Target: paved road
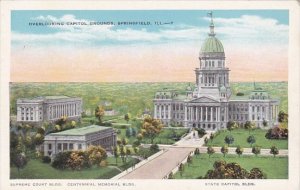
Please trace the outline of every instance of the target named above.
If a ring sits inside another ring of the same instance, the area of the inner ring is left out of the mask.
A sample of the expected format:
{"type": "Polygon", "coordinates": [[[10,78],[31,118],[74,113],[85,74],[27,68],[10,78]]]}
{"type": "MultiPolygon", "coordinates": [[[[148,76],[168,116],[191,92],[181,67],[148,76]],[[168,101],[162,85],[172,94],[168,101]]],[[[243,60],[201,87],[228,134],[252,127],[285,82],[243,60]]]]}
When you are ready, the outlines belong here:
{"type": "Polygon", "coordinates": [[[178,165],[183,160],[190,154],[190,152],[194,150],[194,148],[179,148],[175,147],[177,148],[169,148],[162,154],[156,158],[150,161],[146,164],[138,168],[124,176],[120,179],[161,179],[178,165]]]}

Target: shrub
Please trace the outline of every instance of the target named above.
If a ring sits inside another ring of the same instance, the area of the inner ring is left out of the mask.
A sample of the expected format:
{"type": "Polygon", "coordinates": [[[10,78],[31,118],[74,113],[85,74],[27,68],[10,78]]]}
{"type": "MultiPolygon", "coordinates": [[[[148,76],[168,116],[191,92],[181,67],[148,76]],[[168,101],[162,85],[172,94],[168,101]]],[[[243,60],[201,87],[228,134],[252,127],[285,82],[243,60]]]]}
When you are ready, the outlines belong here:
{"type": "Polygon", "coordinates": [[[51,162],[51,158],[48,156],[43,156],[42,158],[42,162],[45,163],[50,163],[51,162]]]}
{"type": "Polygon", "coordinates": [[[240,92],[239,92],[235,95],[238,96],[244,96],[244,93],[240,92]]]}
{"type": "Polygon", "coordinates": [[[159,148],[157,144],[152,144],[150,147],[150,151],[153,152],[158,152],[159,150],[159,148]]]}
{"type": "Polygon", "coordinates": [[[133,147],[137,147],[141,145],[140,141],[139,140],[135,140],[132,145],[133,147]]]}
{"type": "Polygon", "coordinates": [[[288,129],[283,129],[279,127],[275,127],[273,128],[268,130],[265,136],[268,139],[287,139],[288,137],[288,129]]]}

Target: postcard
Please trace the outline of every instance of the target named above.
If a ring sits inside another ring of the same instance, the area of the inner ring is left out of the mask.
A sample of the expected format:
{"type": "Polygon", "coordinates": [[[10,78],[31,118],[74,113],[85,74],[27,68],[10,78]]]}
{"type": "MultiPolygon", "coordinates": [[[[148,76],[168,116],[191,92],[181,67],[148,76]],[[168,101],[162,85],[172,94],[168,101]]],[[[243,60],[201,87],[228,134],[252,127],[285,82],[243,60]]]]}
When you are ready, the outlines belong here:
{"type": "Polygon", "coordinates": [[[299,189],[299,68],[299,3],[295,1],[240,1],[236,2],[224,1],[133,1],[111,2],[105,1],[75,2],[48,1],[42,4],[37,1],[3,1],[1,5],[1,123],[1,189],[134,189],[287,189],[294,190],[299,189]]]}

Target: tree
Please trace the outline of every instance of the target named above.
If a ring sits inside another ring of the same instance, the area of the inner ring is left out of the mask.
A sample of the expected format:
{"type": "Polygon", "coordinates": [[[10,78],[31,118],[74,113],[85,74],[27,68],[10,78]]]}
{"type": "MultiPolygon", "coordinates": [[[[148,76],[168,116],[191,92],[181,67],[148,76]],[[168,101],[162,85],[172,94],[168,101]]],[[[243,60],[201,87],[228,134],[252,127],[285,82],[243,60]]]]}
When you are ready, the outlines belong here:
{"type": "Polygon", "coordinates": [[[227,135],[224,140],[227,145],[228,143],[228,147],[231,143],[232,145],[234,141],[234,139],[232,135],[227,135]]]}
{"type": "Polygon", "coordinates": [[[144,119],[142,127],[142,129],[146,130],[145,131],[145,135],[151,139],[151,144],[153,144],[153,141],[155,137],[159,134],[164,126],[163,125],[160,120],[152,118],[151,116],[146,116],[144,119]]]}
{"type": "Polygon", "coordinates": [[[279,154],[279,152],[278,148],[274,145],[270,148],[270,153],[273,154],[274,157],[279,154]]]}
{"type": "Polygon", "coordinates": [[[192,162],[192,156],[189,155],[187,158],[188,167],[192,162]]]}
{"type": "Polygon", "coordinates": [[[245,126],[244,124],[244,128],[249,130],[249,135],[250,133],[250,131],[256,128],[256,127],[255,123],[250,121],[246,121],[245,126]]]}
{"type": "Polygon", "coordinates": [[[237,122],[233,121],[229,121],[227,124],[226,128],[228,128],[226,129],[230,131],[230,134],[232,130],[238,128],[238,126],[237,122]]]}
{"type": "Polygon", "coordinates": [[[174,179],[174,175],[172,171],[168,176],[168,179],[174,179]]]}
{"type": "Polygon", "coordinates": [[[126,137],[128,137],[128,138],[132,136],[132,128],[131,127],[127,127],[126,132],[126,137]]]}
{"type": "Polygon", "coordinates": [[[80,151],[73,151],[70,155],[69,159],[67,160],[67,164],[68,168],[71,168],[73,170],[81,170],[83,166],[84,162],[84,157],[81,153],[80,155],[80,151]]]}
{"type": "Polygon", "coordinates": [[[77,124],[76,121],[71,121],[70,126],[72,127],[70,128],[75,128],[77,124]]]}
{"type": "Polygon", "coordinates": [[[13,164],[17,167],[18,171],[18,173],[20,169],[25,167],[27,163],[27,159],[25,153],[23,152],[19,153],[15,154],[17,155],[13,158],[13,164]]]}
{"type": "Polygon", "coordinates": [[[208,142],[208,138],[206,136],[204,139],[204,143],[207,144],[208,142]]]}
{"type": "Polygon", "coordinates": [[[270,129],[269,129],[266,134],[265,137],[268,139],[287,139],[288,137],[288,130],[287,128],[275,127],[270,129]]]}
{"type": "Polygon", "coordinates": [[[213,140],[215,135],[212,133],[211,132],[210,137],[211,143],[213,140]]]}
{"type": "Polygon", "coordinates": [[[267,127],[268,123],[264,118],[263,120],[263,126],[266,127],[267,127]]]}
{"type": "Polygon", "coordinates": [[[215,150],[210,146],[208,146],[207,150],[207,154],[209,154],[209,159],[211,155],[215,153],[215,150]]]}
{"type": "Polygon", "coordinates": [[[132,136],[135,137],[137,133],[137,132],[136,128],[132,128],[132,136]]]}
{"type": "Polygon", "coordinates": [[[245,169],[240,166],[239,164],[235,163],[226,163],[226,162],[222,160],[220,161],[216,161],[214,164],[214,169],[212,170],[208,170],[204,178],[205,179],[265,179],[265,176],[262,171],[256,168],[251,169],[250,173],[245,169]]]}
{"type": "Polygon", "coordinates": [[[224,157],[225,157],[225,156],[228,152],[228,148],[225,144],[223,147],[222,145],[221,152],[222,152],[224,157]]]}
{"type": "Polygon", "coordinates": [[[44,135],[43,135],[39,133],[37,133],[34,138],[35,145],[39,145],[43,144],[44,140],[44,135]]]}
{"type": "Polygon", "coordinates": [[[103,107],[104,106],[100,106],[100,105],[96,107],[95,112],[95,117],[97,118],[100,125],[102,124],[102,119],[105,113],[105,111],[103,107]]]}
{"type": "Polygon", "coordinates": [[[54,129],[56,130],[54,131],[61,131],[61,129],[62,129],[60,125],[55,125],[54,129]]]}
{"type": "Polygon", "coordinates": [[[106,159],[107,158],[107,154],[105,149],[104,149],[100,146],[96,146],[93,145],[89,146],[86,152],[87,152],[88,158],[91,165],[96,165],[100,166],[98,165],[102,162],[101,161],[106,159]]]}
{"type": "Polygon", "coordinates": [[[239,146],[238,145],[235,151],[238,155],[240,158],[240,155],[244,154],[243,153],[243,148],[239,146]]]}
{"type": "Polygon", "coordinates": [[[265,173],[261,170],[258,168],[252,168],[249,175],[248,176],[249,179],[265,179],[267,178],[265,173]]]}
{"type": "Polygon", "coordinates": [[[256,138],[252,135],[251,135],[247,138],[247,142],[251,145],[252,148],[252,145],[256,142],[256,138]]]}
{"type": "Polygon", "coordinates": [[[126,153],[125,162],[127,162],[127,158],[132,154],[132,152],[130,148],[126,148],[126,153]]]}
{"type": "Polygon", "coordinates": [[[288,114],[283,111],[280,111],[278,115],[278,122],[282,123],[283,122],[288,122],[288,114]]]}
{"type": "Polygon", "coordinates": [[[260,152],[261,148],[257,146],[256,146],[252,148],[252,153],[256,155],[256,157],[259,153],[260,155],[260,152]]]}
{"type": "Polygon", "coordinates": [[[150,147],[150,151],[154,153],[158,152],[159,150],[159,148],[157,144],[152,144],[150,147]]]}
{"type": "Polygon", "coordinates": [[[120,150],[119,146],[114,146],[113,149],[113,154],[116,160],[116,164],[117,166],[119,155],[120,157],[120,150]]]}
{"type": "Polygon", "coordinates": [[[126,161],[125,156],[126,158],[126,146],[122,145],[120,147],[120,155],[123,163],[127,162],[126,161]]]}
{"type": "Polygon", "coordinates": [[[128,113],[124,115],[124,120],[128,121],[126,122],[128,123],[131,118],[131,115],[128,113]]]}
{"type": "Polygon", "coordinates": [[[138,141],[141,142],[143,138],[143,137],[142,133],[138,133],[137,138],[138,141]]]}
{"type": "Polygon", "coordinates": [[[181,177],[184,171],[184,165],[181,163],[179,166],[178,171],[179,169],[180,175],[181,177]]]}
{"type": "Polygon", "coordinates": [[[197,158],[200,154],[200,152],[199,148],[196,148],[194,153],[197,158]]]}
{"type": "Polygon", "coordinates": [[[68,160],[71,153],[71,151],[67,151],[63,152],[59,152],[58,155],[57,153],[53,160],[52,165],[51,163],[52,167],[53,167],[57,169],[63,169],[67,168],[67,160],[68,160]]]}

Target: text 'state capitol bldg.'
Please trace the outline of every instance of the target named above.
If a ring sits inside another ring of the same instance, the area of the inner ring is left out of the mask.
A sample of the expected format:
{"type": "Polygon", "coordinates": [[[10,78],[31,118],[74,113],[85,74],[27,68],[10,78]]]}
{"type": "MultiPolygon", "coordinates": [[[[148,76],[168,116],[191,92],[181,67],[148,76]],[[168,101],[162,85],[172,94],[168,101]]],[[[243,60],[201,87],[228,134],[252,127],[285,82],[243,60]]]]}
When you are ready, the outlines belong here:
{"type": "Polygon", "coordinates": [[[231,92],[229,80],[229,68],[225,67],[225,53],[222,43],[216,37],[214,30],[214,25],[211,12],[210,14],[211,18],[210,31],[207,38],[201,48],[199,56],[200,67],[195,69],[196,79],[195,87],[188,86],[183,94],[172,90],[164,90],[156,92],[154,99],[154,118],[162,120],[163,123],[167,125],[172,123],[182,125],[186,127],[193,127],[202,128],[206,130],[212,130],[225,129],[228,121],[235,121],[239,123],[244,123],[247,121],[251,121],[255,123],[257,127],[262,127],[265,122],[270,127],[276,124],[279,110],[279,100],[271,99],[268,93],[260,88],[255,88],[248,96],[235,96],[235,98],[231,98],[231,92]]]}

